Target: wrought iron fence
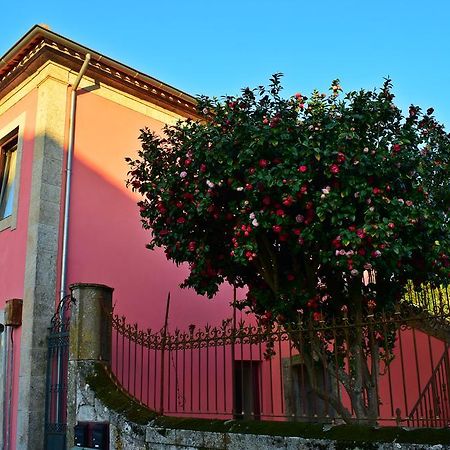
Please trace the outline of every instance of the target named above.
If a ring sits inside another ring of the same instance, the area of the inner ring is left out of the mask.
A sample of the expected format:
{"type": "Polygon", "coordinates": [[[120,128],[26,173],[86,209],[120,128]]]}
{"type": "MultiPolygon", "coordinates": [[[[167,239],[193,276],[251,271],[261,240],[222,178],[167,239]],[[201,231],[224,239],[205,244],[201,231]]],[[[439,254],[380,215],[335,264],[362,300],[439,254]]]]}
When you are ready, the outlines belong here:
{"type": "Polygon", "coordinates": [[[112,370],[121,386],[141,403],[161,413],[177,416],[282,420],[337,423],[341,421],[388,425],[450,427],[450,403],[448,390],[450,381],[449,294],[447,288],[431,292],[429,297],[411,291],[400,309],[392,313],[372,314],[352,320],[345,316],[328,322],[301,317],[295,327],[280,326],[266,327],[227,320],[220,326],[199,328],[193,325],[186,331],[144,331],[116,315],[112,316],[113,338],[112,370]]]}

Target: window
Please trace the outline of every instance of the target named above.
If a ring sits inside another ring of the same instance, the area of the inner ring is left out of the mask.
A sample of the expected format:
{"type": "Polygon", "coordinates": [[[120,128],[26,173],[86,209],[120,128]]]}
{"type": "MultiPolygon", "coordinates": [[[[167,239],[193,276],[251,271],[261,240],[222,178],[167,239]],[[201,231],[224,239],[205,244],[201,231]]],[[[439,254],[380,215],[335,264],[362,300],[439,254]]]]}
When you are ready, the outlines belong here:
{"type": "Polygon", "coordinates": [[[18,138],[17,133],[14,133],[13,137],[6,138],[0,145],[0,220],[8,217],[12,215],[14,207],[14,200],[16,177],[16,166],[17,154],[18,138]]]}
{"type": "Polygon", "coordinates": [[[250,361],[236,360],[234,368],[234,419],[256,420],[260,420],[261,413],[260,408],[260,363],[257,361],[250,361]]]}

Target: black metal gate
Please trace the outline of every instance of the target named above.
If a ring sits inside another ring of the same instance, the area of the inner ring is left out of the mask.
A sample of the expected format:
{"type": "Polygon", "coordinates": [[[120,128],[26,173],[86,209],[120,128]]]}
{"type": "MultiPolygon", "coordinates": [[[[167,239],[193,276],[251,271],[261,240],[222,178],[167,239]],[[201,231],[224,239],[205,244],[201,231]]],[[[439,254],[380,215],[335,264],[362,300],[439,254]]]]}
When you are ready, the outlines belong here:
{"type": "Polygon", "coordinates": [[[58,306],[57,310],[51,320],[51,326],[49,327],[46,389],[45,432],[45,441],[44,446],[45,450],[65,450],[66,446],[67,410],[67,386],[68,370],[69,348],[69,337],[71,308],[74,301],[73,296],[69,295],[62,299],[58,306]]]}

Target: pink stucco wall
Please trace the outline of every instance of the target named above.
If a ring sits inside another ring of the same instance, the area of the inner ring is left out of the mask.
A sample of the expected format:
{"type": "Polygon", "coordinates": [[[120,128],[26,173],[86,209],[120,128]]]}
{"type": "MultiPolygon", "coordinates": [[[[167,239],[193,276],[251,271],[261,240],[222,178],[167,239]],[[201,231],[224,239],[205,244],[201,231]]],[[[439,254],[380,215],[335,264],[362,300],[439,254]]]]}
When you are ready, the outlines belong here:
{"type": "MultiPolygon", "coordinates": [[[[0,231],[0,281],[0,308],[4,308],[6,300],[13,298],[24,298],[24,281],[29,208],[33,151],[35,127],[37,96],[38,91],[34,90],[0,116],[0,130],[26,112],[24,130],[21,166],[19,196],[16,228],[0,231]]],[[[10,448],[15,448],[15,442],[17,415],[18,381],[20,354],[20,348],[21,328],[13,330],[13,339],[14,345],[13,349],[14,361],[13,385],[10,440],[10,448]]]]}
{"type": "Polygon", "coordinates": [[[229,303],[232,297],[232,291],[228,286],[212,301],[197,295],[192,291],[183,290],[178,287],[186,275],[186,269],[177,267],[166,259],[162,251],[148,251],[145,246],[149,239],[148,234],[142,230],[137,205],[137,196],[124,186],[127,172],[126,156],[134,157],[139,147],[139,130],[146,126],[156,131],[162,130],[162,123],[92,93],[83,93],[78,98],[73,179],[71,203],[68,272],[68,282],[90,282],[103,283],[115,288],[116,311],[125,314],[130,321],[136,321],[143,327],[159,328],[163,327],[167,293],[171,292],[169,327],[185,327],[190,324],[219,323],[225,317],[230,317],[232,313],[229,303]]]}

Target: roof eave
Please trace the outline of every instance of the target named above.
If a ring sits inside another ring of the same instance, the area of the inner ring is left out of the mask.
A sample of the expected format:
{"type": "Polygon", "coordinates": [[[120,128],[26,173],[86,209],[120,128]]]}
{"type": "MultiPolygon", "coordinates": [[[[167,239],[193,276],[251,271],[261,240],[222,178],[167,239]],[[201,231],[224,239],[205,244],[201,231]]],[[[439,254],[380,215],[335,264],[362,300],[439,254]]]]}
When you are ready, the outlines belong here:
{"type": "Polygon", "coordinates": [[[0,58],[0,76],[2,73],[2,69],[8,68],[16,64],[23,54],[38,41],[44,39],[52,41],[59,46],[66,47],[83,55],[87,53],[91,53],[91,64],[100,63],[125,74],[131,78],[142,83],[146,83],[153,88],[164,91],[167,95],[187,103],[194,109],[196,104],[196,99],[192,96],[184,92],[119,62],[93,50],[79,44],[39,25],[36,25],[25,34],[19,41],[0,58]]]}

